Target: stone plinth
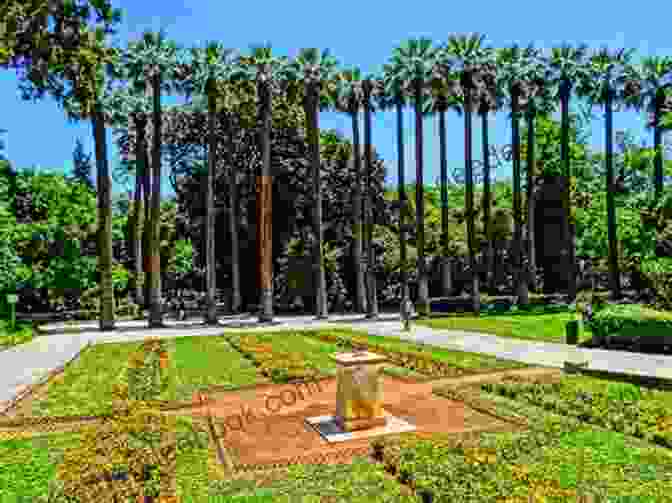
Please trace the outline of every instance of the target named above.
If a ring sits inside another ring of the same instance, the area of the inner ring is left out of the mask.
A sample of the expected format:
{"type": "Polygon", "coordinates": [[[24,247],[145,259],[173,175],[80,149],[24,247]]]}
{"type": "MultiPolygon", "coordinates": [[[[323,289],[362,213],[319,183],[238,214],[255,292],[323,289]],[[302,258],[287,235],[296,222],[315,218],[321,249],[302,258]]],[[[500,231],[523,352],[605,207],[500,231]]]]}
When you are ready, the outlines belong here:
{"type": "Polygon", "coordinates": [[[363,352],[339,353],[330,357],[338,364],[337,375],[337,399],[335,421],[346,432],[382,426],[386,425],[386,416],[382,408],[382,396],[379,378],[380,369],[386,360],[383,356],[364,351],[363,352]]]}

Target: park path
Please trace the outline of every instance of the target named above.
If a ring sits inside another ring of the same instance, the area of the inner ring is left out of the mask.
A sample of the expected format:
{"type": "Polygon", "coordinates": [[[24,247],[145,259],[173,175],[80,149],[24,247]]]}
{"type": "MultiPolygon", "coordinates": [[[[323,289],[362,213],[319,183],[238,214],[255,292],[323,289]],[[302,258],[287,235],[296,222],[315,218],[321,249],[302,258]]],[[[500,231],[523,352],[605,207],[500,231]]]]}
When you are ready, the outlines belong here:
{"type": "Polygon", "coordinates": [[[29,392],[31,387],[44,381],[53,373],[74,359],[88,345],[104,343],[140,341],[149,336],[164,338],[195,336],[215,336],[229,330],[247,329],[251,330],[317,328],[344,326],[364,331],[372,335],[392,336],[420,343],[435,345],[451,350],[479,353],[539,366],[563,368],[566,361],[586,362],[590,370],[672,379],[672,356],[634,353],[623,351],[581,348],[557,343],[518,340],[473,332],[433,329],[413,324],[411,333],[402,331],[398,314],[381,313],[378,321],[367,320],[361,315],[333,315],[327,320],[314,320],[312,316],[276,316],[277,322],[270,326],[257,324],[254,317],[222,318],[218,326],[207,327],[195,322],[166,322],[167,328],[148,330],[144,321],[118,321],[116,331],[106,332],[98,331],[97,322],[79,324],[75,332],[64,324],[49,324],[40,329],[44,334],[25,344],[0,352],[0,413],[11,407],[14,402],[29,392]]]}

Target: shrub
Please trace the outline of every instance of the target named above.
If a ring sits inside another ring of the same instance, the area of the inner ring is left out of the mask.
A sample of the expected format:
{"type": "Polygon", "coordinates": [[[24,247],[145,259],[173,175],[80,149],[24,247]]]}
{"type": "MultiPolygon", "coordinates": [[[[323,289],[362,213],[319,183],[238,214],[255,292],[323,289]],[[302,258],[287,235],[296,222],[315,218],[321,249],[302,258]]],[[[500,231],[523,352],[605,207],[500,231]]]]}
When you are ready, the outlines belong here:
{"type": "Polygon", "coordinates": [[[641,271],[655,296],[655,304],[657,308],[667,310],[672,310],[672,257],[662,257],[641,262],[641,271]]]}

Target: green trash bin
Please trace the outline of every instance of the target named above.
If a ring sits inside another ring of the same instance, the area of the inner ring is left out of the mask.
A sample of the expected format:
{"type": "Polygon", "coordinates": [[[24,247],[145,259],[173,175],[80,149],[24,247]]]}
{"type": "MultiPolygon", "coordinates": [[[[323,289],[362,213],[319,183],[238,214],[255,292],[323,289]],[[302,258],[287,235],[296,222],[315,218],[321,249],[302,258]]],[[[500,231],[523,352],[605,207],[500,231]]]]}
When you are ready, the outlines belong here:
{"type": "Polygon", "coordinates": [[[566,323],[566,343],[570,345],[574,345],[578,344],[580,334],[582,333],[583,325],[582,320],[573,320],[566,323]]]}

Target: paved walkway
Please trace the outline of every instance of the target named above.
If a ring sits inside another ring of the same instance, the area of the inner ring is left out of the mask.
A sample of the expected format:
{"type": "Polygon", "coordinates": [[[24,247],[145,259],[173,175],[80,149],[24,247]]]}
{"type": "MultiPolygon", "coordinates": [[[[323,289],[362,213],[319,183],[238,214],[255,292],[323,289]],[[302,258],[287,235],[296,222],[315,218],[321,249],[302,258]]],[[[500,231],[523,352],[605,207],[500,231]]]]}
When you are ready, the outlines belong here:
{"type": "Polygon", "coordinates": [[[51,324],[42,328],[43,335],[26,344],[0,352],[0,414],[6,409],[31,386],[46,379],[49,373],[65,365],[76,357],[89,344],[138,341],[150,336],[165,338],[218,335],[225,331],[243,328],[257,330],[347,326],[375,335],[392,336],[455,350],[485,354],[535,365],[563,368],[565,361],[586,361],[589,369],[672,379],[672,356],[650,355],[622,351],[579,348],[556,343],[525,341],[472,332],[440,330],[414,325],[410,333],[402,331],[398,314],[381,313],[379,321],[366,320],[362,315],[333,315],[327,320],[316,320],[311,316],[277,316],[274,325],[260,326],[253,317],[222,318],[219,326],[207,327],[194,321],[176,322],[166,321],[167,328],[147,330],[145,321],[119,321],[117,330],[110,332],[99,332],[96,322],[79,324],[79,329],[72,333],[74,327],[63,324],[51,324]]]}

